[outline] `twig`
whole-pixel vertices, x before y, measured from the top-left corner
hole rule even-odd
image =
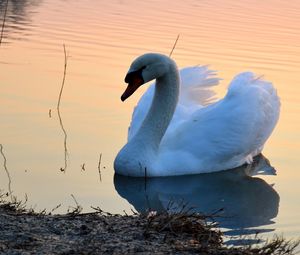
[[[4,154],[3,150],[3,146],[4,145],[0,144],[0,152],[4,160],[3,165],[8,178],[8,189],[9,195],[11,199],[12,203],[13,201],[13,199],[11,187],[11,177],[9,172],[7,168],[7,160]]]
[[[56,210],[61,207],[61,204],[59,204],[53,208],[50,213],[52,213]]]
[[[75,202],[77,207],[79,207],[79,205],[74,195],[72,193],[71,196]]]
[[[64,53],[64,70],[62,83],[58,99],[57,107],[57,111],[61,128],[64,134],[64,167],[60,169],[63,172],[65,172],[67,168],[67,158],[68,154],[67,145],[67,134],[65,128],[64,128],[60,112],[60,106],[62,94],[64,86],[66,74],[67,62],[67,57],[65,45],[63,43]]]
[[[119,214],[115,214],[104,211],[98,206],[96,207],[91,206],[92,209],[96,211],[94,212],[104,215],[105,214],[107,216],[112,216],[115,215],[113,216],[121,215]]]
[[[139,213],[133,209],[131,207],[130,209],[134,216],[135,215],[139,215]]]
[[[180,35],[179,33],[176,39],[172,49],[169,55],[170,58],[177,44],[178,40],[180,36]]]
[[[102,182],[101,173],[101,165],[102,153],[100,153],[100,155],[98,165],[98,170],[99,174],[100,182]]]
[[[75,206],[71,212],[69,207],[68,214],[73,216],[76,215],[80,214],[83,208],[81,208],[83,207],[79,205],[74,195],[72,193],[71,196],[73,199],[76,205],[76,208]]]
[[[1,32],[0,41],[0,46],[2,42],[3,35],[5,24],[7,14],[8,4],[8,0],[6,2],[5,10],[4,11],[4,15],[3,19]]]

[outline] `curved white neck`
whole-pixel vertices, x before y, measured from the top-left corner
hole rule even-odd
[[[134,137],[131,142],[144,143],[149,148],[153,150],[157,151],[161,140],[165,133],[171,120],[175,110],[178,101],[179,93],[179,74],[175,63],[170,62],[169,72],[160,77],[156,79],[155,94],[149,111],[142,124],[140,128]]]

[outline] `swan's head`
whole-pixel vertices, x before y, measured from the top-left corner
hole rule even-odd
[[[122,94],[121,99],[123,101],[129,97],[142,85],[154,79],[158,78],[162,76],[169,71],[170,64],[175,64],[170,58],[164,55],[155,53],[149,53],[143,55],[139,57],[133,61],[125,78],[125,81],[128,85],[124,93]]]

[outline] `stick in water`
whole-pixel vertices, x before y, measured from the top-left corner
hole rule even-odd
[[[102,182],[101,173],[101,165],[102,153],[100,153],[100,155],[98,165],[98,170],[99,174],[100,182]]]
[[[58,99],[57,107],[57,111],[61,128],[64,134],[64,167],[60,169],[62,171],[60,172],[65,172],[67,167],[67,157],[68,153],[67,146],[67,134],[65,128],[64,128],[60,112],[60,104],[63,90],[65,81],[67,64],[67,57],[65,45],[63,45],[64,51],[64,71],[62,83]]]
[[[170,58],[177,44],[178,40],[180,36],[180,35],[179,33],[176,39],[172,49],[169,55]]]
[[[3,165],[8,178],[8,187],[9,197],[10,195],[12,202],[13,200],[11,186],[11,177],[9,172],[7,168],[7,160],[4,154],[3,150],[3,146],[4,145],[0,144],[0,152],[4,160]]]
[[[2,42],[3,35],[5,24],[7,14],[8,4],[8,0],[6,2],[5,10],[4,11],[4,15],[3,19],[1,32],[0,41],[0,46]]]

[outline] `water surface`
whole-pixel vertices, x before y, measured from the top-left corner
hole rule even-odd
[[[286,1],[279,0],[253,1],[214,0],[206,1],[153,0],[144,2],[138,1],[95,1],[29,0],[24,1],[9,1],[3,39],[0,49],[0,117],[0,141],[12,181],[11,186],[14,195],[21,199],[28,195],[28,204],[39,210],[45,208],[50,210],[58,205],[63,204],[56,212],[64,212],[74,203],[71,193],[87,212],[92,204],[110,212],[130,212],[131,207],[142,211],[146,206],[136,202],[145,198],[139,190],[144,190],[144,184],[130,179],[114,177],[113,164],[114,157],[126,140],[126,134],[132,110],[144,90],[139,91],[124,104],[119,100],[124,88],[123,79],[132,60],[137,56],[146,52],[169,53],[178,34],[180,38],[172,56],[179,67],[207,64],[223,79],[217,91],[221,97],[226,92],[226,86],[237,72],[252,70],[274,83],[281,98],[282,108],[279,123],[265,146],[264,154],[277,171],[277,175],[244,176],[233,184],[229,174],[206,176],[180,182],[175,178],[149,181],[146,191],[153,197],[152,203],[164,207],[170,198],[184,199],[204,211],[217,209],[223,202],[238,217],[251,220],[235,226],[222,222],[222,226],[233,231],[240,228],[267,230],[272,233],[283,233],[289,237],[300,236],[299,211],[299,187],[300,107],[299,99],[300,85],[300,2],[296,0]],[[65,44],[68,58],[65,85],[61,100],[60,111],[67,137],[67,167],[63,173],[60,168],[65,168],[64,134],[59,123],[56,107],[64,70],[64,57],[63,44]],[[8,189],[8,178],[1,162],[0,173],[0,189],[5,193]],[[6,1],[1,0],[0,5],[3,18]],[[176,183],[184,193],[176,194]],[[120,185],[128,188],[130,192],[120,191]],[[102,154],[100,167],[101,179],[98,170],[100,153]],[[163,193],[159,192],[162,186],[170,188]],[[253,217],[248,216],[247,212],[253,212]],[[210,195],[203,198],[203,193]]]

